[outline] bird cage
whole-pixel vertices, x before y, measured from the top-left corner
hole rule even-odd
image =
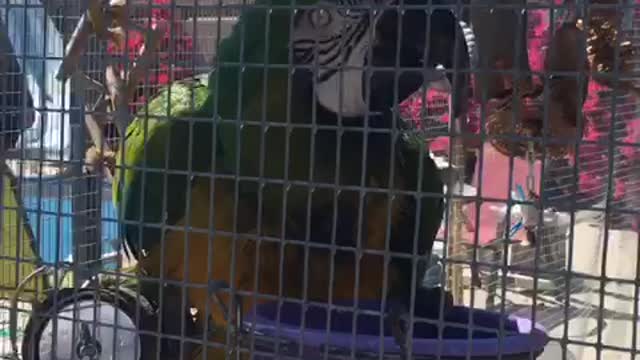
[[[17,300],[10,322],[12,348],[0,354],[28,360],[48,357],[214,359],[225,357],[329,359],[488,359],[572,358],[570,347],[589,344],[558,329],[579,309],[581,317],[597,318],[599,331],[618,319],[604,309],[612,301],[611,276],[576,271],[576,248],[588,248],[588,259],[607,268],[607,240],[576,239],[577,227],[594,222],[606,239],[607,230],[633,228],[639,196],[636,178],[638,136],[633,134],[639,99],[590,80],[584,106],[585,132],[576,152],[543,136],[543,108],[549,107],[550,136],[582,131],[559,99],[580,103],[580,80],[559,93],[554,85],[569,75],[547,76],[546,71],[559,71],[557,53],[571,59],[571,50],[587,51],[589,67],[610,66],[610,45],[619,39],[600,15],[589,25],[591,3],[529,1],[524,13],[508,0],[499,0],[489,8],[477,1],[457,5],[407,0],[398,5],[366,0],[368,9],[341,11],[341,6],[357,6],[359,1],[327,0],[316,10],[314,0],[91,0],[80,5],[63,2],[78,11],[61,37],[65,47],[45,56],[61,63],[55,85],[71,87],[69,118],[72,151],[59,149],[66,176],[23,183],[24,208],[35,229],[36,262],[63,268],[74,282],[52,281],[43,301],[33,301],[27,328],[16,329]],[[625,11],[623,59],[636,47],[640,14]],[[489,53],[512,52],[515,64],[497,63],[504,85],[479,62]],[[376,42],[367,43],[366,36],[333,37],[323,30],[337,18],[347,31],[375,30]],[[345,61],[353,57],[367,69],[361,80],[350,76],[352,62],[335,69],[309,60]],[[518,54],[517,46],[486,37],[492,32],[517,41],[527,38],[528,50]],[[4,259],[0,263],[13,274],[5,283],[19,281],[21,260]],[[636,347],[605,346],[598,335],[595,358],[609,350],[633,354]],[[5,242],[8,232],[3,232],[0,245],[12,252],[26,243]],[[0,1],[0,10],[41,6]],[[600,218],[580,215],[606,206],[608,213]],[[435,52],[422,50],[425,41],[439,45]],[[548,351],[550,342],[562,348],[563,355]],[[572,69],[590,78],[578,62]],[[516,129],[508,128],[510,115],[515,115]],[[512,75],[531,75],[531,84]],[[11,165],[20,169],[26,159],[20,158]],[[336,39],[354,43],[339,47]],[[14,213],[12,225],[21,226]]]

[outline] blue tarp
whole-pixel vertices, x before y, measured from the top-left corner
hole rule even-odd
[[[35,191],[29,191],[28,193],[24,192],[23,201],[27,215],[38,245],[38,252],[44,262],[49,263],[72,260],[73,251],[73,228],[72,201],[71,197],[48,194],[42,197],[39,203]],[[112,245],[117,236],[116,211],[108,196],[104,196],[102,203],[102,255],[111,253],[115,251]]]

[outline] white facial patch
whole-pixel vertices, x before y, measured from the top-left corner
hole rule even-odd
[[[367,112],[367,107],[363,97],[363,92],[362,83],[364,67],[364,53],[368,47],[368,40],[363,40],[352,52],[346,63],[345,69],[338,72],[326,81],[322,83],[318,84],[316,91],[317,98],[320,104],[332,112],[346,116],[356,116],[363,115]]]

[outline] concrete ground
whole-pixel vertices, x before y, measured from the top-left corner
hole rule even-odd
[[[541,323],[557,341],[552,341],[540,359],[549,360],[574,359],[578,360],[615,359],[635,359],[632,355],[640,346],[637,333],[639,328],[638,311],[634,311],[638,306],[639,235],[630,231],[610,231],[606,240],[600,214],[594,211],[577,211],[574,224],[572,257],[561,255],[570,249],[561,233],[549,233],[548,243],[540,245],[538,254],[526,246],[513,248],[513,254],[519,252],[520,256],[512,255],[512,262],[524,266],[538,257],[538,267],[543,270],[563,269],[566,263],[572,273],[607,278],[603,281],[575,277],[570,284],[570,299],[566,302],[566,286],[559,275],[555,276],[557,282],[539,281],[536,303],[535,320]],[[509,182],[509,160],[487,145],[484,149],[482,171],[478,170],[482,177],[482,198],[506,199]],[[468,244],[473,241],[475,231],[479,232],[479,244],[489,244],[495,237],[497,221],[496,203],[483,203],[479,209],[480,226],[474,223],[475,216],[474,205],[469,205],[468,216],[472,225],[466,235]],[[505,308],[508,312],[531,318],[533,296],[526,296],[511,290],[533,288],[530,280],[526,277],[519,277],[516,283],[507,285]],[[516,159],[513,164],[512,189],[518,184],[524,186],[528,168],[526,162]],[[475,291],[474,307],[485,307],[487,295],[485,290]],[[535,167],[536,187],[540,179],[538,163]],[[499,275],[496,287],[495,291],[500,293],[502,281]],[[503,303],[498,299],[493,303],[498,312]],[[465,304],[469,305],[470,291],[467,292]],[[516,238],[525,239],[522,231]],[[484,289],[489,281],[483,280]],[[601,286],[604,294],[601,301]],[[595,350],[601,346],[601,353]]]
[[[571,304],[577,316],[569,321],[566,331],[570,342],[567,350],[571,355],[567,359],[633,359],[631,352],[636,351],[640,345],[637,332],[639,328],[638,310],[638,263],[638,234],[631,232],[611,231],[608,239],[606,260],[603,256],[604,241],[595,228],[588,225],[578,225],[576,229],[576,245],[574,251],[575,271],[611,279],[632,281],[636,284],[630,284],[619,281],[586,281],[583,287],[583,292],[572,297]],[[560,346],[556,344],[548,348],[543,357],[544,360],[562,359]],[[563,323],[553,325],[549,325],[550,335],[562,338],[565,328]],[[548,316],[553,320],[563,320],[564,306],[560,313]],[[597,343],[605,348],[598,358]],[[588,344],[571,344],[571,341],[583,342]],[[601,298],[601,289],[605,295]],[[603,268],[603,261],[607,262]],[[598,323],[601,316],[602,322]]]
[[[570,300],[566,301],[565,291],[567,286],[559,285],[556,289],[540,286],[535,315],[535,320],[544,326],[553,338],[539,359],[544,360],[604,360],[635,359],[632,355],[640,346],[637,332],[640,328],[637,309],[638,305],[638,289],[636,285],[610,280],[603,282],[595,280],[572,281]],[[608,240],[605,276],[610,279],[620,279],[637,282],[638,237],[637,233],[612,231]],[[580,224],[575,227],[576,243],[573,253],[573,272],[597,276],[601,276],[603,256],[603,238],[596,227],[589,224]],[[514,313],[532,319],[533,298],[514,291],[515,285],[508,285],[505,304],[505,312]],[[487,290],[474,290],[474,307],[484,308],[486,304]],[[470,305],[470,289],[465,294],[465,304]],[[503,302],[498,300],[495,305],[495,310],[499,312]],[[520,289],[532,286],[523,281],[518,284]],[[600,287],[602,283],[604,291],[603,302],[600,297]],[[549,299],[555,290],[557,297],[555,302]],[[598,347],[602,347],[602,353],[596,352]],[[603,319],[599,325],[599,316]]]
[[[637,333],[639,321],[634,308],[638,308],[638,234],[630,231],[610,231],[606,240],[600,214],[594,211],[577,211],[575,215],[575,225],[572,238],[572,257],[568,256],[570,248],[561,231],[548,233],[547,240],[541,244],[537,253],[527,245],[512,247],[511,263],[526,267],[537,257],[539,269],[550,271],[556,270],[558,275],[550,275],[556,282],[539,280],[536,301],[535,320],[542,324],[556,340],[552,341],[541,358],[545,360],[568,359],[592,360],[634,359],[632,355],[640,344]],[[488,146],[484,147],[482,171],[478,170],[482,178],[482,198],[506,199],[509,182],[509,163],[507,159]],[[500,203],[483,203],[479,209],[479,226],[475,222],[475,206],[469,204],[467,212],[471,224],[465,237],[467,243],[472,243],[477,231],[479,244],[489,244],[495,239]],[[512,282],[506,282],[506,301],[502,302],[499,297],[494,300],[493,308],[498,311],[505,305],[505,311],[532,318],[533,297],[530,293],[525,295],[522,290],[533,287],[531,277],[521,276]],[[475,291],[473,306],[483,308],[487,305],[487,289],[493,284],[495,293],[500,294],[502,289],[502,276],[488,277],[484,276],[482,289]],[[512,190],[518,183],[524,186],[528,168],[525,161],[515,160],[513,165]],[[562,270],[566,265],[575,276],[571,281],[569,301],[566,295],[567,286],[562,278]],[[540,179],[540,167],[535,165],[536,186]],[[466,303],[470,305],[470,291],[466,290]],[[521,231],[516,237],[522,240],[526,238]],[[588,277],[602,277],[609,280],[592,279]],[[604,296],[600,298],[601,286]],[[599,346],[603,351],[596,351]]]

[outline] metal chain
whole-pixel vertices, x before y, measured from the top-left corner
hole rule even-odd
[[[527,240],[531,246],[536,243],[536,232],[540,221],[537,204],[538,197],[535,190],[535,151],[533,142],[528,142],[528,149],[526,154],[528,165],[528,173],[526,179],[527,195],[527,201],[531,201],[533,203],[528,204],[523,207],[523,223],[527,236]]]
[[[527,160],[528,164],[528,173],[526,179],[526,184],[528,195],[535,194],[535,175],[534,177],[535,169],[535,151],[533,142],[528,142],[528,149],[526,155]]]

